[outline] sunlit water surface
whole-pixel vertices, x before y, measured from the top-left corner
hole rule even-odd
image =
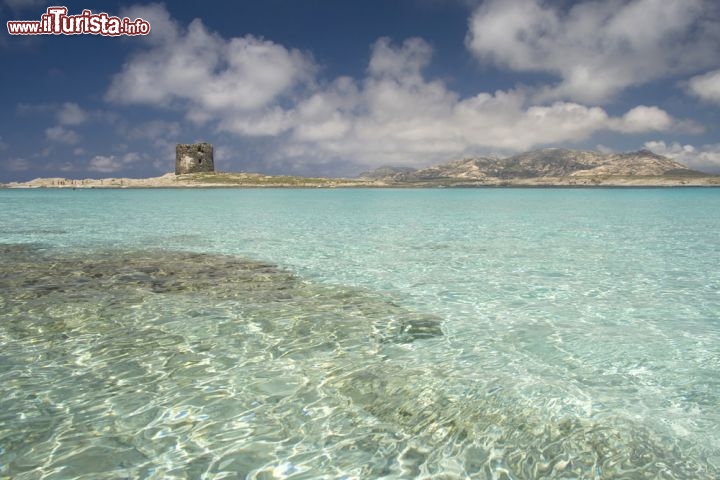
[[[720,465],[720,189],[557,190],[549,189],[405,190],[64,190],[0,191],[0,478],[26,479],[185,478],[426,478],[529,479],[542,478],[717,479]]]

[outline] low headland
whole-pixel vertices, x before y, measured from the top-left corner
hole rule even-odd
[[[555,148],[547,148],[505,158],[491,157],[476,157],[459,159],[422,169],[403,167],[383,167],[363,173],[355,178],[338,178],[267,175],[256,173],[203,172],[176,175],[172,173],[152,178],[114,178],[92,179],[40,178],[24,182],[13,182],[0,185],[6,188],[196,188],[200,187],[279,188],[346,188],[351,187],[380,188],[505,187],[674,187],[681,186],[720,187],[720,176],[699,172],[666,157],[644,150],[629,153],[613,154]]]

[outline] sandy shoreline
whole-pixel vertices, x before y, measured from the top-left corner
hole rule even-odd
[[[720,176],[685,177],[647,176],[622,176],[585,177],[573,176],[557,178],[544,177],[524,179],[505,179],[489,178],[478,180],[443,178],[412,182],[395,182],[384,180],[317,178],[282,176],[273,176],[249,173],[226,173],[178,175],[168,173],[159,177],[143,178],[70,179],[57,177],[51,178],[39,178],[24,182],[12,182],[5,184],[0,184],[1,188],[74,188],[221,188],[342,188],[365,187],[375,188],[484,187],[720,187]]]

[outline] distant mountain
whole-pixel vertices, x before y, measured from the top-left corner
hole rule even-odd
[[[385,167],[363,174],[365,178],[403,183],[429,181],[440,179],[448,179],[468,181],[489,181],[493,182],[511,180],[574,177],[578,178],[599,177],[639,177],[672,175],[677,176],[704,176],[705,174],[690,169],[680,163],[647,150],[620,154],[573,150],[558,148],[548,148],[515,155],[507,158],[489,157],[468,158],[449,162],[415,171],[390,167]]]

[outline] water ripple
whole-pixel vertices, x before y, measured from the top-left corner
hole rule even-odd
[[[12,245],[2,247],[0,322],[0,378],[4,394],[0,400],[0,476],[19,479],[114,478],[714,478],[718,475],[717,450],[685,440],[681,433],[693,425],[649,423],[629,410],[602,407],[610,398],[589,395],[586,388],[596,380],[599,388],[662,388],[646,373],[663,361],[638,348],[636,357],[618,357],[612,368],[600,370],[591,355],[566,347],[583,339],[583,325],[557,327],[558,320],[537,318],[535,324],[494,323],[491,339],[479,321],[475,348],[458,348],[442,318],[401,307],[388,296],[370,291],[311,282],[270,264],[230,256],[156,250],[109,250],[78,254]],[[685,393],[702,409],[716,400],[717,388],[696,385]],[[613,325],[606,325],[608,338],[614,335]],[[545,299],[548,292],[528,293]],[[626,374],[638,381],[628,386]],[[677,400],[677,409],[689,405]]]

